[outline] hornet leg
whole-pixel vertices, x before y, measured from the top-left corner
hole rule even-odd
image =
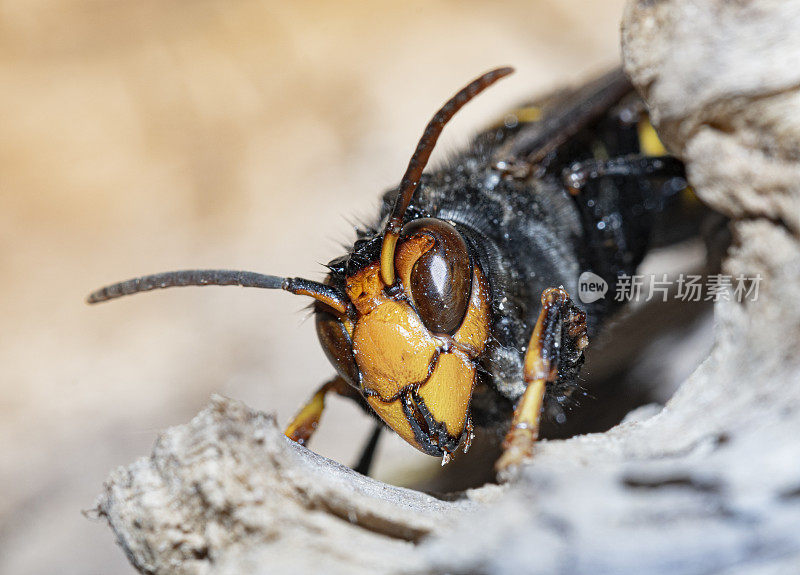
[[[549,288],[543,292],[541,299],[542,308],[536,323],[525,355],[523,373],[526,389],[516,405],[511,425],[503,444],[503,453],[494,466],[498,472],[512,466],[517,465],[527,458],[531,457],[538,434],[543,402],[547,383],[557,381],[559,370],[559,360],[561,353],[569,351],[560,349],[563,342],[580,354],[588,344],[585,313],[574,305],[566,291],[560,288]]]
[[[602,160],[593,159],[577,162],[562,172],[562,179],[565,186],[572,195],[578,195],[588,182],[605,177],[627,177],[631,178],[652,177],[685,177],[685,168],[679,160],[671,156],[647,156],[634,154],[632,155]]]
[[[330,392],[347,397],[352,397],[358,393],[342,378],[338,376],[322,385],[306,404],[301,408],[286,428],[285,435],[294,441],[302,445],[306,445],[316,429],[325,406],[325,396]]]
[[[382,422],[375,422],[373,430],[368,439],[357,462],[353,467],[353,470],[363,475],[368,476],[372,464],[383,426]]]

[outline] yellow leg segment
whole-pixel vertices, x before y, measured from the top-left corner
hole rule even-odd
[[[349,385],[339,376],[322,385],[306,404],[302,407],[289,424],[284,432],[287,437],[304,446],[314,433],[318,425],[325,406],[325,396],[330,392],[345,396],[349,396],[353,394]]]
[[[543,292],[541,299],[542,307],[529,342],[524,361],[523,373],[526,389],[515,408],[510,428],[503,443],[503,453],[496,463],[495,468],[498,472],[515,465],[532,456],[535,443],[538,437],[543,402],[547,383],[555,381],[558,376],[557,354],[562,335],[561,327],[564,320],[569,324],[568,335],[573,338],[578,349],[583,349],[588,343],[586,336],[585,314],[573,306],[566,291],[560,288],[549,288]],[[568,307],[573,308],[567,316],[563,317]]]
[[[496,471],[501,471],[511,466],[517,465],[526,459],[531,457],[533,453],[533,447],[538,437],[540,418],[546,385],[545,379],[539,379],[528,385],[515,410],[512,425],[503,442],[503,452],[495,465]]]

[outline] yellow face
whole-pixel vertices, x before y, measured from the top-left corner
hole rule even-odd
[[[455,228],[438,220],[418,220],[398,247],[396,260],[397,282],[390,290],[382,280],[377,261],[346,279],[345,290],[356,311],[355,318],[342,323],[349,337],[362,395],[382,420],[410,444],[428,454],[447,457],[456,450],[463,439],[470,440],[469,406],[476,379],[477,359],[484,350],[490,334],[490,294],[487,281],[478,266],[470,263],[465,244]]]

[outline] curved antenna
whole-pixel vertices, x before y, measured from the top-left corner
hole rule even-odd
[[[380,260],[380,271],[383,282],[387,285],[392,285],[395,279],[394,268],[394,254],[404,215],[418,186],[419,181],[443,128],[464,105],[498,80],[513,73],[514,69],[510,67],[503,67],[489,71],[476,79],[462,89],[439,109],[426,126],[399,186],[397,197],[390,216],[385,225]]]
[[[234,285],[267,289],[281,289],[297,295],[307,295],[329,306],[341,314],[346,314],[351,306],[345,295],[331,286],[300,278],[288,278],[245,271],[227,270],[182,270],[149,275],[109,285],[93,292],[86,299],[87,303],[94,304],[137,293],[173,287],[217,285],[215,286]]]

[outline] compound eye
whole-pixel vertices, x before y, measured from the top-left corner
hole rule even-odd
[[[397,267],[400,277],[407,282],[406,286],[417,312],[429,331],[436,333],[452,335],[460,326],[465,316],[470,297],[472,280],[472,268],[466,243],[460,233],[446,221],[430,218],[423,218],[412,221],[404,227],[401,237],[407,238],[398,253]]]
[[[317,334],[324,351],[329,360],[341,377],[354,387],[359,387],[359,371],[354,356],[351,338],[341,320],[328,310],[327,306],[316,302],[315,307],[315,319]]]

